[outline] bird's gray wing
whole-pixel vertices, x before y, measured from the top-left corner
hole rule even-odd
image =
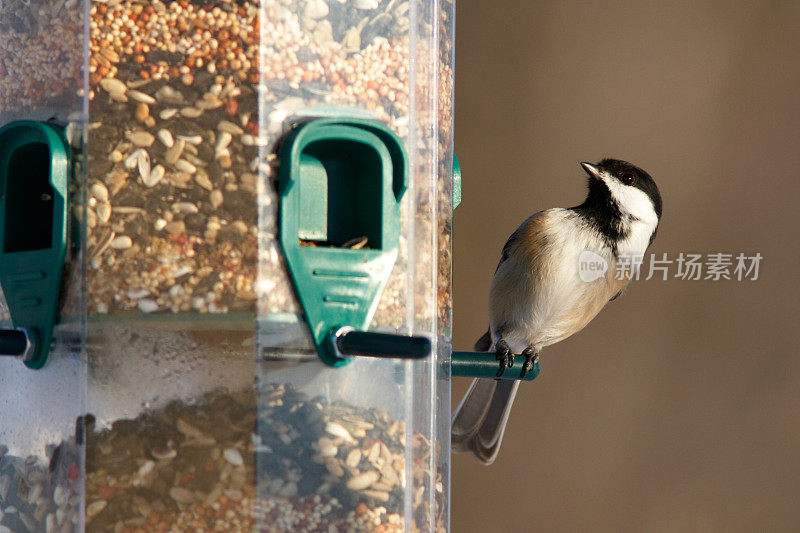
[[[461,402],[456,409],[451,420],[451,451],[458,452],[472,451],[486,466],[492,464],[497,456],[513,401],[519,384],[519,381],[504,381],[484,378],[474,379]],[[513,247],[527,223],[542,212],[533,215],[520,225],[509,237],[504,245],[496,271],[509,256]],[[488,351],[491,347],[492,341],[491,332],[487,331],[475,344],[475,351]]]
[[[509,256],[511,252],[511,249],[515,243],[519,238],[520,233],[525,224],[526,220],[509,236],[501,252],[501,257],[496,268],[495,273],[496,273],[500,266]]]

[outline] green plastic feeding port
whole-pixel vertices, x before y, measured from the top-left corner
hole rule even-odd
[[[324,118],[297,125],[285,138],[280,151],[280,238],[282,247],[319,356],[326,363],[333,366],[345,364],[352,356],[419,358],[427,356],[431,350],[430,339],[365,331],[396,260],[399,245],[400,203],[407,186],[407,160],[401,141],[383,124],[371,120]]]
[[[62,128],[56,125],[29,121],[17,121],[0,128],[0,281],[10,313],[13,329],[0,330],[0,355],[20,357],[29,368],[41,368],[47,360],[57,315],[61,281],[67,246],[67,202],[70,152]]]

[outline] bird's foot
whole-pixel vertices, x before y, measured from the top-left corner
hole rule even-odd
[[[519,354],[525,357],[525,361],[522,366],[521,372],[520,379],[524,378],[528,371],[532,369],[539,359],[539,355],[531,345],[524,350]]]
[[[495,350],[496,358],[499,362],[499,369],[495,377],[501,377],[506,369],[513,367],[514,361],[514,355],[505,341],[501,339],[497,342]]]

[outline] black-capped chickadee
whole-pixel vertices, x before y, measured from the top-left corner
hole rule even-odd
[[[640,264],[646,250],[655,237],[662,211],[662,201],[656,184],[647,172],[625,161],[604,158],[599,164],[580,163],[588,175],[588,195],[581,205],[570,208],[554,208],[538,212],[525,220],[506,242],[491,284],[489,299],[489,330],[476,342],[475,351],[494,351],[499,364],[498,378],[509,367],[513,366],[515,353],[524,356],[522,375],[531,369],[541,348],[566,338],[582,329],[595,317],[608,301],[615,299],[626,286]],[[475,379],[452,416],[452,451],[471,451],[485,464],[491,464],[497,456],[519,380]]]

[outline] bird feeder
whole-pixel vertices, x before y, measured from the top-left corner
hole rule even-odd
[[[449,528],[450,379],[452,375],[495,376],[493,355],[451,351],[451,220],[460,198],[460,171],[454,172],[452,116],[454,4],[446,0],[213,0],[64,0],[52,2],[5,0],[0,9],[0,490],[0,531],[443,531]]]
[[[437,531],[448,530],[451,288],[453,4],[445,0],[261,0],[152,0],[28,2],[5,0],[0,11],[0,284],[4,294],[0,315],[0,531],[304,531]]]

